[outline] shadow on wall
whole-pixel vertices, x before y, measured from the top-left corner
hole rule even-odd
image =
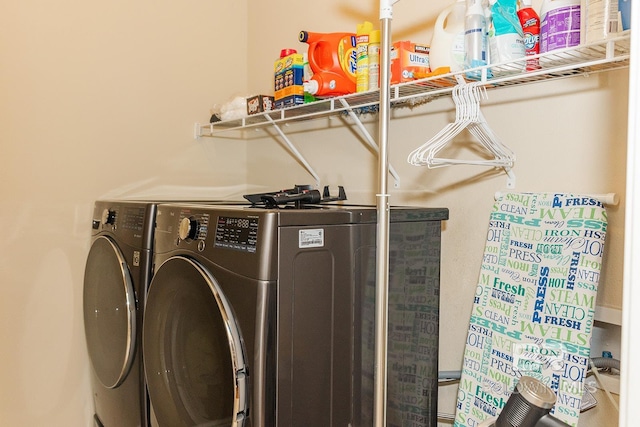
[[[11,385],[0,392],[0,411],[3,415],[2,425],[86,425],[92,414],[91,395],[88,384],[88,361],[85,350],[82,314],[82,289],[84,260],[88,247],[92,204],[43,203],[39,205],[34,203],[23,206],[12,205],[11,216],[12,224],[0,220],[0,230],[6,231],[2,244],[5,249],[1,267],[5,292],[0,309],[5,327],[3,334],[6,351],[2,355],[3,370],[0,382]],[[3,215],[3,220],[10,219]]]
[[[99,199],[120,199],[131,200],[135,199],[144,200],[191,200],[196,201],[205,200],[212,201],[217,200],[234,201],[243,200],[242,196],[250,191],[251,186],[242,184],[223,186],[196,186],[164,184],[158,183],[156,178],[153,178],[132,183],[110,190],[99,197]]]

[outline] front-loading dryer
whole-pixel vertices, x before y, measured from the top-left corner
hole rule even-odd
[[[373,284],[375,280],[375,250],[376,211],[374,207],[339,207],[323,205],[300,209],[160,204],[157,211],[155,239],[155,272],[148,292],[143,329],[144,364],[150,399],[151,425],[163,427],[195,426],[290,427],[366,426],[371,415],[373,361],[371,355]],[[398,355],[397,370],[419,374],[420,389],[414,388],[429,415],[419,415],[435,425],[437,401],[437,331],[439,258],[435,259],[434,281],[425,280],[428,269],[422,264],[406,265],[404,259],[429,259],[427,236],[438,237],[434,250],[439,257],[440,220],[448,216],[446,209],[392,209],[393,255],[398,261],[394,287],[430,288],[420,297],[429,303],[406,304],[408,324],[402,332],[409,340]],[[415,326],[416,310],[424,309],[437,328],[424,333]],[[426,354],[417,354],[412,343],[414,339],[430,349]],[[394,322],[403,317],[394,312]]]
[[[148,401],[142,365],[141,336],[144,301],[152,273],[153,235],[157,203],[151,202],[117,201],[96,201],[94,207],[92,226],[92,241],[85,268],[83,297],[84,325],[88,351],[91,364],[91,384],[95,409],[94,418],[96,426],[115,427],[148,427]]]

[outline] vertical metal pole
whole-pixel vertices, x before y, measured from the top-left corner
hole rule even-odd
[[[374,427],[386,427],[387,375],[388,310],[389,258],[389,195],[387,195],[389,166],[388,157],[388,133],[390,106],[390,51],[391,43],[390,24],[392,16],[392,4],[399,0],[380,0],[381,42],[380,61],[379,143],[379,159],[377,205],[376,271],[375,364]]]

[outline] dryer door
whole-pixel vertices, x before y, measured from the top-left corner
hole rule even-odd
[[[143,349],[145,369],[152,409],[159,425],[172,427],[201,425],[220,426],[243,426],[248,406],[248,396],[245,359],[241,335],[230,305],[214,277],[196,261],[177,256],[170,258],[159,267],[153,279],[148,292],[143,331]]]
[[[132,278],[123,254],[112,239],[103,236],[96,239],[93,243],[86,262],[84,281],[83,303],[85,332],[90,359],[94,370],[100,382],[107,388],[114,388],[120,385],[127,375],[134,359],[136,326],[136,302]]]

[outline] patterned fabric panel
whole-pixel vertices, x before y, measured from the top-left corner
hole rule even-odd
[[[508,193],[496,202],[491,213],[487,238],[469,326],[458,396],[455,426],[475,427],[480,422],[497,416],[506,403],[519,377],[526,375],[539,379],[556,391],[557,401],[553,410],[554,416],[573,426],[577,424],[585,376],[587,371],[597,292],[607,226],[607,214],[601,202],[588,197],[559,194]]]

